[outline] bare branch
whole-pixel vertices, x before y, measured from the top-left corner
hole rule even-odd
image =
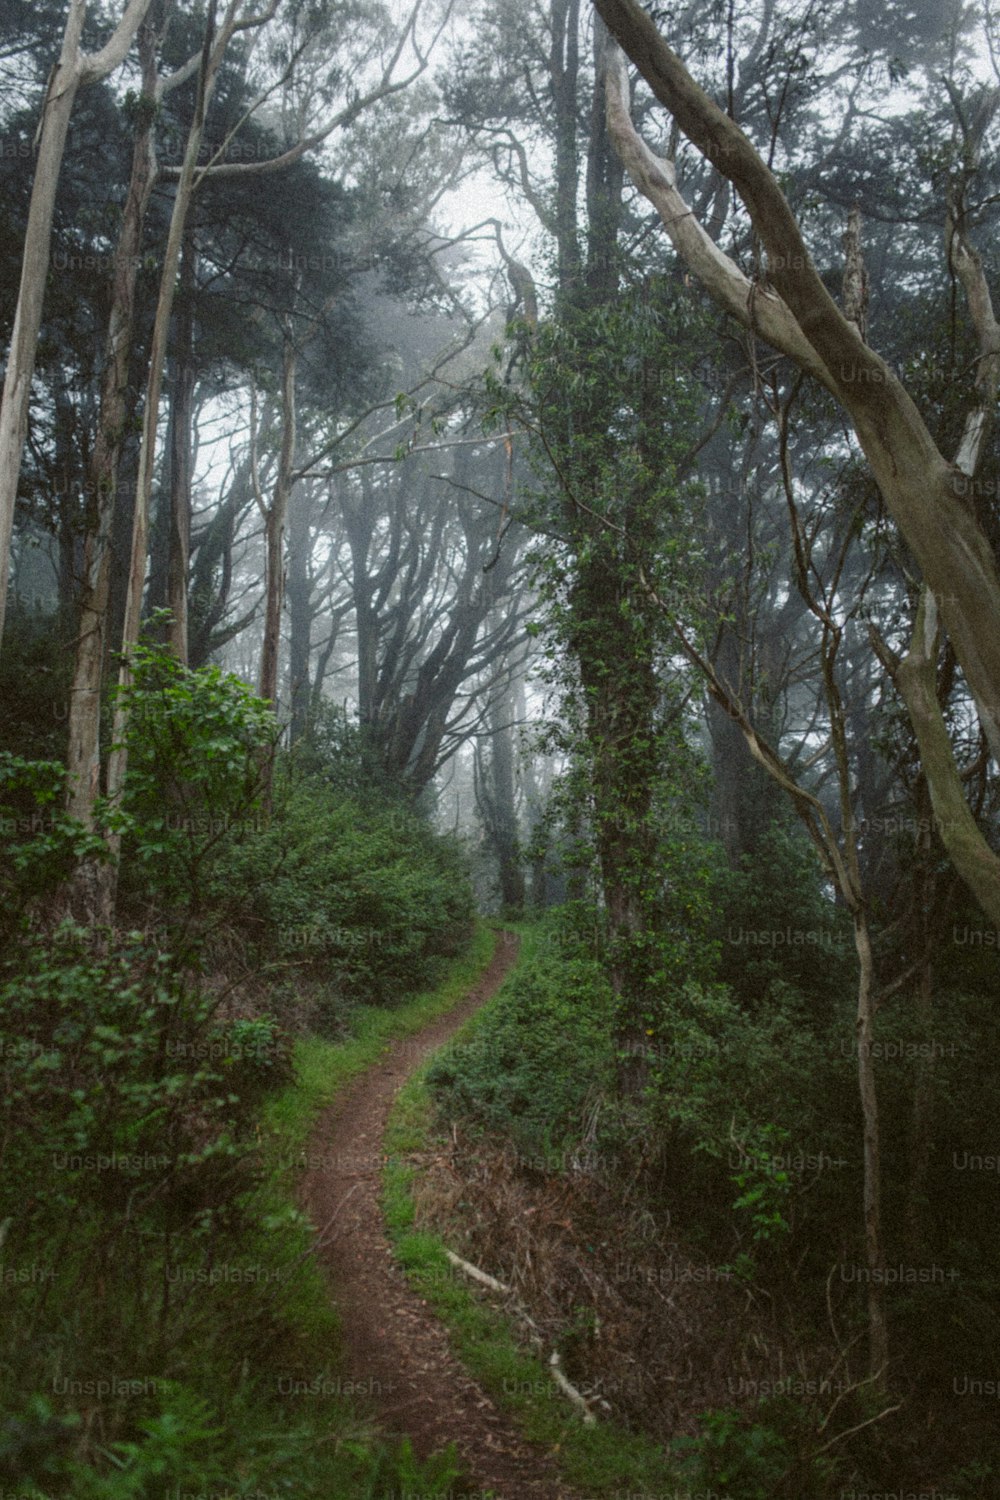
[[[150,7],[151,0],[129,0],[126,10],[113,35],[98,53],[81,55],[79,66],[80,84],[84,85],[100,80],[119,67],[126,57],[138,28]]]

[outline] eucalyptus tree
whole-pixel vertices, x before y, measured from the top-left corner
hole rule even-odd
[[[944,629],[970,689],[991,755],[999,756],[1000,582],[991,543],[968,500],[987,452],[1000,373],[1000,338],[982,257],[974,242],[976,175],[985,137],[995,120],[1000,91],[979,89],[965,101],[955,79],[948,80],[959,127],[956,153],[939,182],[941,234],[948,263],[963,291],[976,347],[963,425],[950,459],[941,451],[900,378],[866,342],[858,308],[849,296],[842,312],[828,293],[778,181],[745,134],[693,80],[647,14],[629,0],[598,0],[597,8],[686,135],[741,194],[767,256],[767,282],[757,295],[753,280],[714,245],[679,193],[674,169],[651,152],[630,124],[623,68],[612,55],[609,66],[609,120],[622,156],[639,187],[657,208],[681,258],[727,310],[829,391],[847,414],[885,502],[923,578],[923,591],[906,653],[884,642],[878,647],[910,714],[942,839],[956,867],[986,912],[1000,922],[1000,864],[968,808],[935,689],[936,667]]]
[[[131,180],[116,253],[110,329],[104,371],[105,387],[96,453],[101,473],[91,482],[75,681],[70,708],[71,810],[91,822],[100,764],[97,724],[102,673],[108,645],[107,616],[116,472],[121,459],[130,360],[134,355],[135,287],[153,179],[177,176],[148,357],[137,499],[132,510],[132,542],[123,634],[125,648],[137,635],[147,561],[148,508],[157,448],[160,393],[180,270],[181,293],[171,355],[174,375],[168,434],[169,518],[166,572],[171,638],[181,660],[187,657],[187,592],[191,545],[191,464],[196,314],[218,308],[220,298],[201,294],[200,253],[205,244],[191,203],[236,189],[228,168],[235,165],[241,177],[275,171],[298,178],[297,217],[305,224],[319,201],[329,199],[325,182],[314,175],[303,192],[304,154],[421,74],[427,62],[414,33],[419,4],[401,29],[391,34],[385,16],[379,18],[378,43],[360,61],[376,68],[370,88],[333,108],[326,85],[309,109],[302,100],[282,140],[256,126],[254,116],[274,89],[294,75],[295,65],[319,28],[329,29],[332,4],[310,12],[311,36],[293,36],[289,55],[275,61],[263,92],[256,95],[246,47],[234,63],[231,49],[274,19],[276,6],[257,11],[231,2],[222,15],[212,6],[196,48],[170,75],[158,77],[154,54],[158,43],[150,27],[144,34],[143,88],[135,110],[138,133]],[[288,321],[293,314],[286,287],[311,297],[317,278],[296,276],[297,256],[287,221],[272,248],[269,304],[283,321],[285,410],[290,400],[301,337]],[[281,505],[272,526],[270,660],[275,664],[282,567]],[[176,124],[182,144],[183,166],[169,166],[170,139],[160,146],[168,159],[156,163],[153,147],[154,119],[161,129]],[[318,304],[338,302],[348,258],[333,255],[316,263],[334,267]],[[124,751],[111,752],[107,788],[113,796],[124,774]],[[175,88],[180,109],[156,114],[156,106]],[[276,216],[287,193],[279,186],[260,207],[270,206]],[[276,493],[287,497],[291,445],[288,441],[284,477]],[[412,41],[418,60],[398,68],[407,41]],[[329,226],[329,214],[312,214],[318,235]],[[217,79],[225,82],[219,109],[211,107]],[[119,713],[115,738],[121,745],[123,724]],[[309,304],[313,326],[321,307]],[[254,315],[258,323],[268,315],[264,305]],[[327,347],[338,330],[326,329]],[[252,137],[251,160],[242,159]],[[327,118],[315,120],[320,106]]]
[[[573,725],[579,822],[591,830],[609,936],[610,970],[619,1005],[619,1038],[627,1044],[642,1036],[658,1003],[652,976],[663,972],[668,928],[677,936],[682,925],[668,898],[661,828],[667,784],[685,778],[685,690],[669,667],[658,615],[642,585],[643,567],[680,585],[668,560],[672,521],[703,399],[691,372],[693,341],[676,321],[673,288],[655,265],[629,282],[620,250],[636,226],[622,195],[623,176],[605,128],[602,79],[596,64],[602,38],[575,0],[552,0],[524,11],[504,2],[480,7],[474,39],[456,56],[445,92],[452,118],[461,127],[542,238],[551,274],[528,270],[524,251],[508,249],[509,231],[497,230],[498,251],[517,300],[506,363],[492,383],[495,420],[526,436],[537,469],[520,511],[539,536],[532,550],[543,600],[565,668],[561,682],[567,721]],[[660,362],[677,339],[676,380],[665,376]],[[680,964],[680,941],[671,951]]]
[[[847,412],[885,503],[924,578],[910,649],[904,657],[869,624],[872,643],[907,704],[937,825],[954,863],[988,910],[995,915],[997,861],[971,815],[945,728],[937,674],[938,622],[942,620],[976,703],[985,743],[995,755],[995,662],[987,636],[1000,597],[990,539],[962,495],[987,455],[986,439],[1000,371],[1000,349],[982,260],[971,243],[972,195],[982,140],[995,114],[1000,91],[976,89],[963,100],[954,70],[946,83],[957,120],[958,156],[939,168],[939,218],[950,263],[967,296],[977,355],[963,422],[953,434],[957,460],[949,465],[897,376],[867,343],[868,288],[857,207],[847,215],[839,309],[806,248],[801,226],[773,172],[774,134],[757,150],[733,118],[731,95],[723,108],[697,85],[649,17],[629,0],[595,0],[600,12],[679,127],[743,200],[760,247],[749,272],[721,250],[679,190],[676,162],[655,156],[632,124],[622,54],[611,46],[606,71],[609,127],[632,180],[659,212],[680,259],[735,320],[791,360],[801,372],[789,398],[775,397],[774,412],[780,438],[781,476],[792,524],[793,578],[821,629],[820,664],[841,804],[837,824],[750,721],[730,688],[687,640],[686,647],[764,768],[789,793],[815,840],[853,918],[859,963],[858,1076],[864,1117],[865,1225],[872,1366],[882,1376],[888,1359],[885,1311],[878,1280],[885,1253],[880,1203],[881,1173],[878,1106],[872,1057],[876,995],[869,898],[863,876],[849,725],[838,662],[850,617],[814,569],[815,534],[800,523],[789,455],[787,413],[803,377],[811,377]],[[843,134],[863,112],[852,90],[844,102]],[[877,545],[860,567],[870,578],[879,565]],[[841,546],[840,574],[849,553]]]
[[[523,638],[523,601],[520,580],[523,538],[516,532],[498,541],[497,515],[503,497],[503,469],[490,443],[458,438],[460,446],[441,449],[436,466],[418,458],[388,465],[378,477],[367,467],[344,477],[338,489],[348,549],[356,651],[359,724],[385,774],[416,796],[426,788],[445,761],[472,732],[484,706],[480,700],[510,650]]]
[[[59,58],[50,75],[41,110],[35,171],[22,254],[22,268],[0,407],[0,639],[3,633],[9,573],[11,540],[23,448],[27,432],[32,380],[50,255],[50,239],[59,175],[75,100],[80,89],[99,82],[121,67],[152,0],[130,0],[112,34],[97,51],[85,52],[82,45],[87,11],[85,0],[70,0]]]

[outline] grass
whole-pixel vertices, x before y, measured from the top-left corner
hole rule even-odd
[[[385,1141],[388,1159],[383,1176],[383,1206],[395,1253],[417,1293],[428,1302],[447,1327],[458,1356],[525,1436],[552,1453],[567,1481],[582,1492],[595,1497],[630,1491],[648,1494],[671,1492],[677,1484],[677,1474],[656,1444],[606,1422],[586,1427],[551,1379],[546,1365],[519,1342],[512,1325],[497,1308],[471,1289],[447,1259],[445,1242],[435,1233],[414,1229],[413,1183],[416,1173],[405,1157],[427,1148],[435,1129],[433,1103],[425,1082],[426,1068],[421,1068],[399,1092]],[[537,941],[530,927],[523,928],[519,964],[529,961]],[[473,1034],[484,1013],[481,1009],[460,1031],[463,1041]]]
[[[252,1284],[230,1283],[186,1289],[180,1308],[201,1313],[196,1332],[181,1333],[172,1358],[184,1367],[183,1383],[157,1380],[158,1395],[132,1426],[135,1442],[96,1441],[70,1474],[61,1458],[31,1457],[21,1436],[34,1433],[52,1449],[51,1403],[39,1397],[8,1433],[0,1422],[0,1473],[19,1487],[11,1492],[46,1500],[144,1500],[171,1492],[313,1500],[344,1494],[354,1500],[392,1500],[401,1493],[442,1496],[450,1493],[460,1470],[449,1452],[419,1463],[406,1441],[390,1448],[366,1404],[342,1392],[335,1378],[340,1335],[328,1288],[312,1249],[314,1230],[296,1204],[295,1168],[318,1115],[352,1079],[374,1063],[392,1040],[412,1034],[455,1006],[486,968],[496,944],[491,930],[479,924],[464,955],[450,964],[442,984],[393,1010],[360,1006],[353,1014],[353,1034],[339,1044],[308,1037],[296,1045],[294,1081],[270,1095],[260,1107],[262,1170],[257,1184],[240,1206],[240,1232],[217,1242],[232,1266],[266,1269],[268,1278]],[[282,1383],[281,1376],[316,1383],[302,1398]],[[141,1285],[158,1285],[158,1265],[150,1257]],[[76,1314],[68,1304],[52,1314],[69,1326]]]
[[[294,1056],[296,1082],[272,1096],[267,1102],[262,1123],[272,1132],[282,1155],[303,1149],[316,1116],[341,1092],[345,1085],[376,1062],[392,1042],[415,1033],[453,1008],[482,974],[493,955],[496,939],[490,927],[479,923],[466,954],[450,963],[447,976],[436,989],[418,994],[397,1009],[360,1005],[351,1011],[352,1036],[347,1041],[331,1042],[313,1036],[298,1041]]]
[[[412,1035],[455,1007],[488,966],[495,948],[495,934],[484,924],[478,924],[467,952],[449,966],[448,975],[436,989],[418,994],[396,1010],[361,1005],[352,1011],[352,1037],[336,1043],[313,1036],[298,1040],[294,1054],[295,1081],[268,1097],[262,1115],[266,1185],[259,1190],[265,1234],[281,1226],[282,1261],[298,1265],[283,1306],[301,1338],[326,1349],[338,1336],[338,1324],[320,1268],[309,1252],[313,1230],[295,1204],[294,1162],[303,1157],[315,1121],[353,1079],[375,1064],[395,1040]],[[276,1258],[273,1237],[269,1242],[268,1258]]]

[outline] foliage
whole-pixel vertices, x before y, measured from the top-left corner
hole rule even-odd
[[[30,760],[0,750],[0,845],[4,856],[0,866],[0,934],[10,938],[28,914],[49,904],[82,859],[103,859],[106,854],[104,842],[62,811],[66,786],[66,768],[57,762]]]
[[[271,1081],[281,1081],[285,1055],[275,1023],[265,1016],[218,1027],[212,1002],[181,979],[153,941],[137,941],[96,956],[80,931],[65,929],[57,947],[39,943],[5,964],[0,992],[0,1166],[0,1233],[6,1314],[0,1338],[0,1470],[25,1493],[79,1500],[142,1500],[167,1488],[251,1496],[264,1488],[325,1500],[333,1493],[381,1498],[398,1490],[446,1495],[457,1474],[452,1455],[419,1464],[408,1447],[386,1448],[342,1396],[323,1397],[298,1417],[275,1390],[275,1370],[300,1371],[310,1379],[325,1368],[335,1330],[321,1275],[312,1263],[310,1226],[294,1208],[289,1164],[305,1146],[312,1120],[350,1073],[374,1059],[390,1035],[418,1027],[455,1001],[488,960],[493,943],[480,940],[438,993],[421,996],[401,1013],[371,1012],[346,1048],[325,1047],[321,1063],[264,1097],[258,1063]]]
[[[109,811],[109,821],[126,832],[121,893],[190,912],[200,904],[212,867],[227,846],[261,827],[266,765],[279,733],[270,707],[235,677],[212,665],[190,672],[162,645],[138,645],[133,652],[129,684],[115,691],[127,714],[127,773],[120,806]]]
[[[324,698],[311,712],[302,737],[294,745],[289,757],[289,774],[322,782],[340,794],[358,801],[383,806],[387,803],[405,805],[407,799],[403,790],[384,770],[379,746],[365,728],[350,717],[344,709]]]
[[[23,1390],[93,1390],[100,1371],[133,1371],[136,1349],[160,1364],[163,1378],[174,1377],[172,1279],[185,1267],[211,1265],[227,1235],[247,1220],[241,1197],[251,1186],[249,1103],[215,1067],[198,1065],[211,1051],[213,1004],[181,979],[157,945],[137,939],[99,956],[90,951],[85,932],[65,925],[50,943],[24,943],[0,973],[0,1113],[4,1170],[0,1175],[0,1209],[6,1263],[31,1272],[19,1282],[17,1305],[4,1330],[0,1400],[16,1410]],[[122,1380],[102,1403],[109,1432],[142,1410],[148,1381]],[[33,1452],[32,1431],[49,1420],[39,1408],[18,1441],[18,1452]],[[52,1420],[64,1424],[77,1407],[61,1403]]]
[[[703,1413],[697,1438],[675,1438],[670,1450],[684,1461],[685,1476],[692,1484],[745,1500],[797,1500],[806,1493],[816,1499],[844,1492],[840,1486],[834,1489],[834,1464],[810,1457],[810,1448],[817,1447],[814,1424],[808,1410],[794,1402],[773,1399],[760,1403],[757,1411],[749,1415],[732,1408]]]
[[[583,1133],[586,1102],[612,1087],[614,1056],[610,1030],[614,1014],[614,997],[601,963],[577,949],[571,938],[552,921],[535,936],[533,957],[519,966],[469,1039],[442,1050],[427,1073],[427,1083],[443,1113],[471,1118],[492,1132],[503,1131],[523,1149],[536,1154],[578,1142]]]
[[[19,757],[54,761],[65,751],[70,658],[65,648],[58,618],[47,614],[28,614],[8,606],[0,664],[0,701],[4,706],[0,730],[0,749]]]
[[[718,942],[719,974],[743,1007],[753,1012],[767,1006],[769,1000],[821,1024],[833,1009],[842,1013],[854,1000],[857,963],[849,914],[835,904],[820,882],[816,853],[801,828],[776,820],[762,834],[755,852],[743,856],[738,869],[716,867],[710,894],[714,911],[710,929]]]
[[[439,836],[414,812],[402,805],[357,802],[316,779],[279,780],[271,823],[230,847],[220,859],[210,889],[212,901],[262,958],[300,963],[325,976],[346,996],[386,1002],[418,987],[432,977],[439,961],[456,953],[465,936],[471,916],[471,896],[458,848]]]
[[[653,277],[612,297],[565,296],[526,349],[520,388],[495,378],[489,384],[490,420],[519,424],[529,432],[538,483],[524,505],[524,518],[544,536],[533,552],[535,579],[545,613],[547,675],[562,697],[561,748],[570,754],[568,825],[586,833],[609,924],[608,971],[619,1004],[613,1026],[620,1036],[639,1035],[666,967],[681,972],[694,951],[680,893],[696,888],[678,862],[680,843],[660,814],[666,806],[691,799],[699,765],[687,709],[690,677],[671,657],[670,619],[660,600],[689,625],[695,617],[701,555],[690,531],[700,498],[684,467],[702,397],[694,347],[700,319],[663,278]]]

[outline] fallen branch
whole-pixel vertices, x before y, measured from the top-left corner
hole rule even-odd
[[[447,1248],[445,1252],[448,1261],[469,1276],[490,1289],[505,1295],[512,1295],[512,1289],[460,1257]]]
[[[597,1420],[581,1393],[573,1386],[562,1371],[558,1351],[553,1351],[549,1358],[550,1373],[557,1386],[580,1411],[585,1425],[596,1425]],[[446,1247],[445,1254],[450,1264],[489,1289],[507,1296],[513,1296],[513,1289],[463,1259]],[[528,1314],[515,1304],[515,1311],[533,1330],[536,1326]],[[532,1341],[541,1352],[542,1343],[536,1332],[532,1337]]]
[[[585,1399],[580,1393],[569,1381],[561,1370],[558,1353],[554,1350],[550,1357],[550,1373],[558,1386],[581,1412],[584,1425],[596,1425],[596,1418],[590,1409]]]

